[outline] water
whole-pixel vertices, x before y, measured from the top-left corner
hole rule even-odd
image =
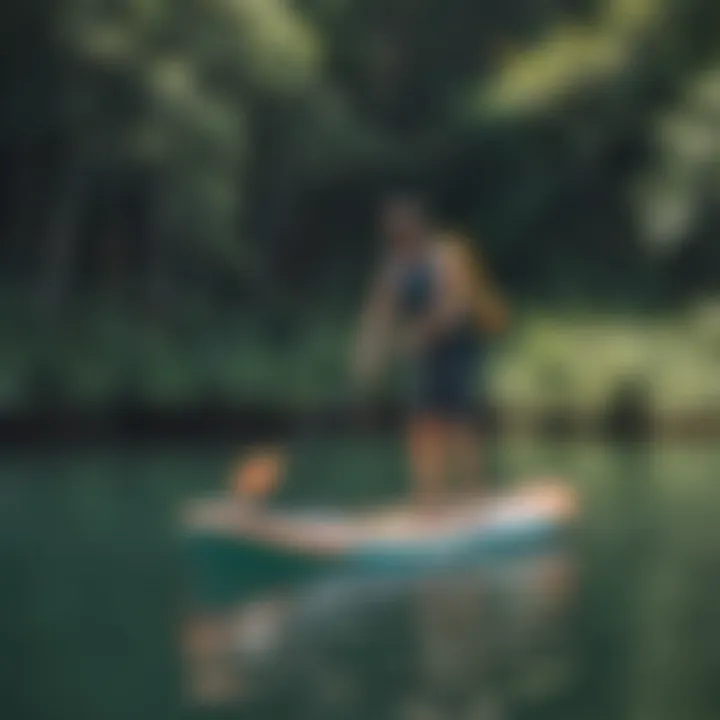
[[[178,629],[183,613],[183,566],[176,542],[175,515],[184,498],[219,487],[239,448],[221,447],[170,447],[141,450],[112,448],[31,454],[6,454],[0,464],[0,538],[2,542],[2,646],[6,659],[0,679],[0,713],[10,719],[40,718],[156,720],[180,716],[182,672],[178,658]],[[509,443],[498,448],[496,464],[505,480],[549,471],[573,479],[586,509],[581,533],[579,602],[573,621],[573,673],[561,696],[516,710],[513,716],[603,720],[715,720],[720,714],[720,531],[717,521],[720,504],[720,447],[698,445],[627,448],[593,445]],[[285,494],[288,502],[333,503],[354,507],[399,498],[405,490],[399,446],[388,440],[358,442],[327,440],[298,447]],[[390,717],[397,689],[412,693],[412,682],[402,672],[413,656],[409,632],[388,633],[399,619],[389,617],[363,628],[364,661],[380,680],[358,699],[353,717]],[[276,709],[273,716],[316,720],[297,707]]]

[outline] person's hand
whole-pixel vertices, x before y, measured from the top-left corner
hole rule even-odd
[[[375,384],[378,374],[376,363],[371,362],[371,359],[366,357],[359,357],[355,359],[352,368],[352,377],[355,385],[362,390],[368,390]]]
[[[414,357],[423,351],[427,346],[431,339],[431,333],[427,325],[420,323],[409,326],[400,336],[400,350],[405,356]]]
[[[363,390],[369,390],[376,384],[385,365],[386,349],[383,343],[379,342],[376,338],[366,337],[354,347],[352,356],[350,361],[352,378],[357,386]]]

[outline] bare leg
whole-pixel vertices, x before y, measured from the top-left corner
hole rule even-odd
[[[467,496],[476,494],[483,491],[482,479],[483,481],[482,441],[477,429],[470,423],[456,424],[452,429],[450,437],[451,453],[450,461],[456,493],[462,496]]]
[[[409,432],[409,450],[415,497],[418,504],[425,509],[435,509],[443,500],[447,487],[448,433],[445,424],[431,417],[424,416],[413,420],[410,425]]]

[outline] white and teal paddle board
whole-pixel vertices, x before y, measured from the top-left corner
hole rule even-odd
[[[256,509],[229,497],[207,498],[193,502],[184,515],[184,532],[190,588],[200,603],[214,605],[235,602],[251,593],[338,577],[359,578],[412,577],[506,561],[553,551],[566,542],[579,510],[574,493],[566,484],[535,482],[503,496],[466,501],[428,513],[409,507],[354,513],[336,510]]]

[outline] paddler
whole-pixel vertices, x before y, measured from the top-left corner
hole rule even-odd
[[[405,376],[411,379],[408,410],[407,444],[414,491],[421,506],[433,506],[442,501],[452,486],[464,492],[473,492],[482,478],[480,439],[475,423],[477,391],[481,388],[484,362],[490,338],[506,328],[509,313],[470,241],[456,234],[439,230],[431,220],[421,200],[410,194],[391,197],[382,205],[379,221],[384,253],[362,314],[354,356],[354,369],[357,377],[365,386],[374,382],[387,363],[389,353],[399,347],[404,357]]]

